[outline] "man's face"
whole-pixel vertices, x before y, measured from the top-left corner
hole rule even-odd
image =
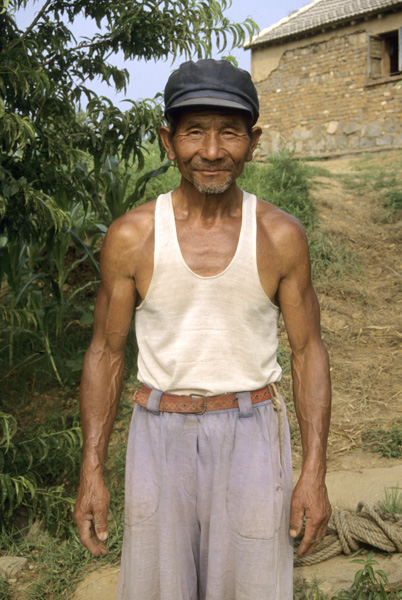
[[[199,192],[203,194],[222,194],[233,184],[243,171],[245,162],[250,161],[261,131],[259,128],[253,128],[251,138],[245,117],[239,112],[214,111],[212,112],[201,111],[187,112],[181,116],[173,138],[169,138],[167,128],[161,128],[161,135],[170,160],[175,160],[182,175]]]

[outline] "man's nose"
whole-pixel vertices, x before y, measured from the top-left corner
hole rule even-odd
[[[225,152],[221,144],[220,135],[213,133],[209,133],[204,137],[201,149],[199,153],[201,157],[207,160],[211,161],[221,159],[225,157]]]

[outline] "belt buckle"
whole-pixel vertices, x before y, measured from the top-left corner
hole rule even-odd
[[[202,415],[206,412],[207,406],[207,397],[203,395],[195,394],[190,394],[190,398],[194,399],[203,398],[203,402],[202,406],[201,411],[197,412],[192,413],[198,415]]]

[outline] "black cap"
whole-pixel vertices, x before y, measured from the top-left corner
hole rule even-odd
[[[166,85],[164,94],[165,104],[165,115],[168,119],[170,114],[177,109],[193,106],[209,106],[230,108],[247,111],[252,116],[252,124],[255,124],[259,116],[259,104],[257,92],[250,75],[247,71],[236,67],[231,63],[225,60],[204,59],[197,62],[189,61],[182,64],[170,76]]]

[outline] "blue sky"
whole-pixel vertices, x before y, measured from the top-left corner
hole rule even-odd
[[[98,94],[108,96],[114,103],[127,98],[134,100],[142,98],[152,98],[158,91],[162,91],[169,75],[175,67],[170,61],[125,61],[117,55],[113,58],[116,65],[126,67],[130,74],[130,81],[127,93],[115,94],[113,89],[104,84],[92,82],[90,87]],[[307,4],[309,0],[233,0],[230,8],[225,11],[225,15],[232,20],[240,22],[245,20],[248,16],[252,17],[261,30],[287,16],[292,12],[299,9]],[[36,2],[32,0],[27,2],[27,7],[18,13],[17,20],[19,27],[23,29],[30,24],[43,4],[44,0]],[[251,53],[240,48],[231,52],[237,59],[240,67],[250,71]],[[90,36],[91,32],[88,28],[88,24],[83,20],[79,22],[75,21],[73,30],[76,37],[85,36]],[[177,61],[176,66],[182,62],[183,59]],[[95,25],[92,33],[96,31]],[[213,58],[219,58],[218,54]]]

